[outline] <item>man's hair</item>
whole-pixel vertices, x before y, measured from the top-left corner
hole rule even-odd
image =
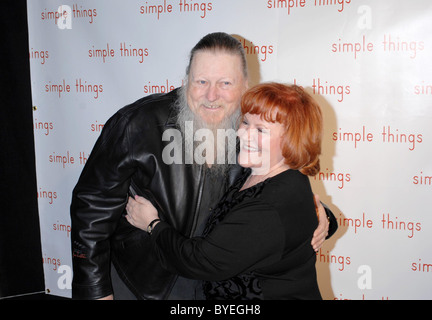
[[[201,51],[213,51],[215,52],[220,51],[229,53],[240,57],[242,64],[242,69],[244,77],[247,79],[248,77],[246,58],[244,49],[240,41],[230,35],[226,33],[220,32],[216,32],[208,34],[201,39],[191,50],[190,55],[189,63],[186,69],[186,76],[189,76],[191,65],[196,52]]]
[[[270,122],[278,122],[282,124],[284,128],[281,145],[282,154],[290,168],[298,170],[306,175],[314,176],[319,172],[320,168],[319,156],[321,152],[321,144],[323,124],[321,109],[314,99],[300,87],[295,85],[286,85],[278,83],[263,83],[249,89],[242,97],[241,108],[242,114],[250,113],[260,115],[263,120]]]

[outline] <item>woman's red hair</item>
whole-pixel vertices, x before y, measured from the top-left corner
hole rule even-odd
[[[300,87],[295,85],[288,85],[277,83],[263,83],[251,88],[243,95],[241,103],[241,110],[242,114],[250,113],[260,115],[263,120],[270,122],[278,122],[282,124],[285,130],[281,144],[281,150],[287,164],[293,169],[298,170],[305,175],[314,176],[319,172],[320,168],[319,156],[321,152],[322,126],[322,114],[320,108],[313,98]]]

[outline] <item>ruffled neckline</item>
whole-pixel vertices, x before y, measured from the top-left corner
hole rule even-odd
[[[206,223],[206,226],[203,232],[203,236],[204,236],[211,232],[215,225],[222,221],[232,208],[246,199],[254,198],[258,197],[261,193],[265,185],[273,178],[278,176],[279,174],[269,178],[250,187],[244,190],[240,190],[247,179],[251,173],[251,169],[247,169],[243,175],[238,179],[234,183],[227,191],[221,199]]]

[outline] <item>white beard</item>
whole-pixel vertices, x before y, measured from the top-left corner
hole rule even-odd
[[[186,92],[186,86],[179,88],[179,96],[176,102],[176,106],[178,110],[178,115],[176,121],[176,125],[180,130],[183,138],[185,151],[186,150],[200,151],[203,150],[202,154],[211,172],[215,174],[225,174],[231,165],[236,163],[236,132],[240,115],[240,107],[234,113],[224,119],[219,123],[210,125],[205,122],[191,110],[187,103]],[[197,131],[206,133],[206,138],[202,141],[195,141],[195,139],[185,139],[187,131],[193,125],[193,137],[196,136]],[[194,163],[199,164],[195,160]]]

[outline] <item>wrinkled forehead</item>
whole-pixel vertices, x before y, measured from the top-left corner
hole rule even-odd
[[[198,67],[199,68],[209,67],[216,64],[221,67],[223,64],[227,64],[225,69],[230,69],[231,72],[235,72],[237,76],[242,78],[247,79],[247,67],[245,62],[241,54],[235,51],[231,51],[224,48],[206,48],[195,51],[192,57],[191,56],[190,64],[187,69],[187,76],[190,76],[190,73],[194,71],[196,72]]]
[[[199,72],[205,70],[213,70],[218,69],[223,70],[230,73],[236,74],[240,77],[243,76],[242,70],[241,59],[238,55],[226,51],[220,50],[199,50],[194,56],[191,62],[190,72]]]

